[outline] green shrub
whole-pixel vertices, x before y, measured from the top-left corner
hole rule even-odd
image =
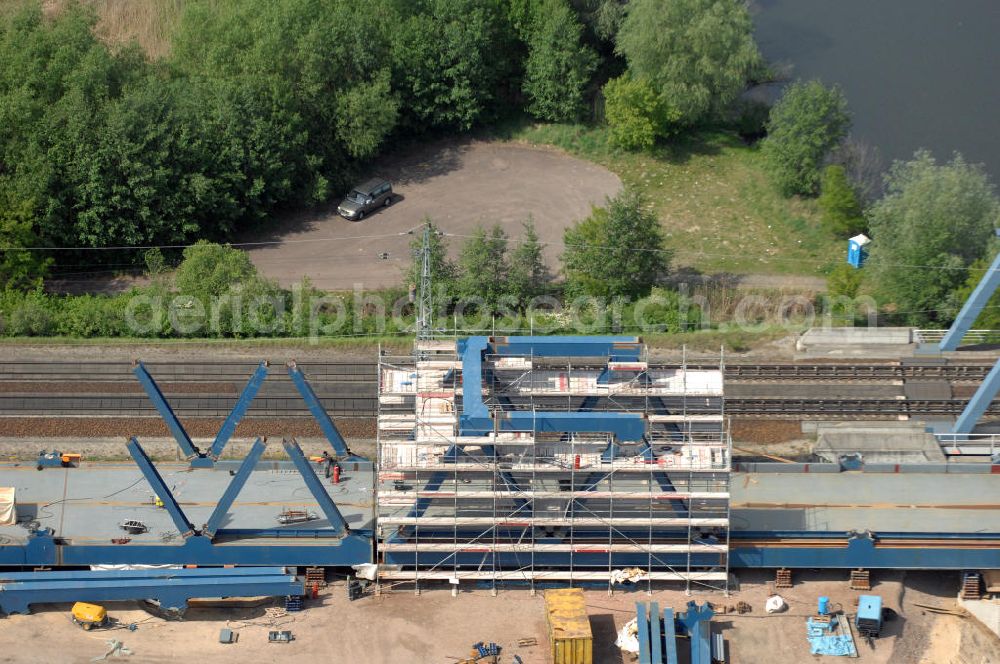
[[[45,294],[39,291],[35,291],[26,295],[21,301],[12,307],[8,316],[6,332],[10,336],[43,336],[50,335],[53,330],[53,318],[50,306]]]
[[[626,74],[618,78],[610,80],[603,88],[605,100],[605,116],[613,143],[618,146],[630,150],[649,149],[653,147],[657,139],[667,135],[672,120],[676,120],[678,116],[668,112],[647,80],[634,78]]]
[[[849,237],[862,232],[866,229],[866,223],[855,192],[848,180],[843,166],[837,165],[830,165],[824,169],[820,188],[821,192],[817,202],[822,214],[822,219],[824,223],[831,231],[840,236]]]
[[[760,146],[775,182],[785,195],[814,195],[819,185],[820,171],[824,158],[846,136],[850,123],[846,100],[838,86],[827,88],[817,81],[791,83],[771,110],[767,128],[769,133]]]

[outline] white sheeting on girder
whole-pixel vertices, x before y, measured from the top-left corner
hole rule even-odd
[[[90,566],[91,571],[127,571],[146,570],[169,569],[183,569],[183,565],[163,564],[99,564]]]
[[[15,487],[0,487],[0,525],[5,526],[15,525],[17,520],[15,497]]]

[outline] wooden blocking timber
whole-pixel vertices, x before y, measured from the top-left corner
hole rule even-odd
[[[869,570],[859,569],[857,570],[851,570],[850,577],[849,586],[851,590],[871,591],[870,574]]]
[[[792,574],[791,570],[782,568],[777,570],[775,574],[775,588],[792,588],[793,584],[792,579]]]

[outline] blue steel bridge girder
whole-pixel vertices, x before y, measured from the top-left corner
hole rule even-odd
[[[193,443],[190,437],[176,415],[157,384],[142,362],[135,362],[133,372],[146,392],[150,400],[162,417],[185,456],[187,460],[197,459],[201,455],[201,451]]]
[[[970,434],[985,413],[1000,390],[1000,358],[983,381],[958,418],[952,433],[963,434]]]
[[[135,364],[133,371],[151,401],[163,419],[192,467],[211,468],[220,457],[226,445],[255,398],[268,374],[268,366],[266,361],[262,361],[251,376],[236,403],[224,421],[208,451],[204,452],[194,444],[153,377],[141,361]]]
[[[345,440],[303,374],[294,361],[290,361],[287,365],[287,372],[306,404],[310,412],[338,456],[351,460],[363,460],[362,458],[354,455],[349,449]]]
[[[327,519],[330,526],[336,535],[345,535],[349,533],[348,524],[332,499],[326,491],[318,477],[296,441],[285,439],[282,444],[286,452],[298,470],[314,498]]]
[[[183,511],[170,490],[165,483],[156,468],[135,437],[132,437],[127,444],[127,448],[145,478],[158,498],[162,501],[165,508],[181,535],[186,538],[196,534],[194,527]]]
[[[1000,287],[1000,254],[998,254],[989,268],[964,304],[952,325],[939,344],[939,351],[956,351],[964,336],[972,327],[979,315],[986,306],[994,292]],[[996,232],[1000,236],[1000,229]]]
[[[230,413],[219,430],[209,450],[208,455],[212,461],[218,461],[226,445],[255,398],[268,374],[268,365],[267,361],[261,361],[251,376]]]
[[[251,475],[266,448],[266,441],[258,438],[236,472],[202,530],[202,534],[210,539],[215,537],[233,503]]]
[[[501,480],[508,490],[515,492],[522,492],[523,490],[519,485],[511,472],[507,470],[500,470],[498,473]],[[532,512],[532,504],[526,499],[522,498],[518,498],[514,500],[516,507],[516,512],[522,515],[530,515]],[[494,445],[483,445],[481,449],[486,457],[493,459],[497,458],[497,452]]]

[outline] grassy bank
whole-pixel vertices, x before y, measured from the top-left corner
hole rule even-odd
[[[843,244],[821,225],[815,200],[784,199],[767,178],[759,151],[744,144],[735,134],[724,132],[705,132],[681,138],[650,153],[629,153],[610,146],[606,127],[532,124],[510,129],[504,137],[532,144],[554,146],[602,165],[616,173],[626,185],[640,190],[655,208],[667,232],[667,242],[676,250],[675,265],[707,273],[761,274],[822,276],[832,265],[842,260]]]
[[[370,355],[374,361],[379,348],[390,353],[408,354],[413,346],[413,336],[374,336],[370,337],[320,337],[314,340],[299,338],[211,339],[90,338],[84,339],[68,337],[0,337],[0,348],[11,350],[18,348],[37,348],[74,346],[82,348],[95,349],[102,347],[126,347],[140,349],[159,349],[175,351],[230,351],[248,352],[256,350],[271,352],[287,349],[296,350],[328,349],[351,353],[353,357]],[[750,330],[708,330],[677,333],[651,333],[639,335],[651,349],[679,350],[683,346],[694,352],[716,353],[723,347],[729,352],[747,352],[794,333],[799,330],[769,325]]]
[[[184,8],[191,0],[78,0],[81,4],[92,7],[98,16],[97,35],[110,46],[119,46],[134,42],[139,44],[151,58],[159,58],[168,54],[173,33],[179,22]],[[18,10],[29,0],[0,0],[0,15]],[[42,4],[46,12],[51,15],[58,12],[67,5],[70,0],[44,0]]]

